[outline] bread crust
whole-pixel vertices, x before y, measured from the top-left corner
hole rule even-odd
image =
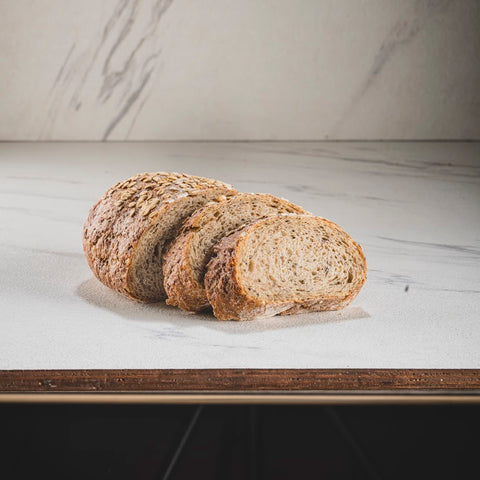
[[[167,296],[166,303],[173,306],[177,306],[182,309],[188,311],[199,311],[209,306],[208,300],[205,297],[203,286],[199,284],[195,277],[193,270],[188,260],[188,251],[191,239],[191,225],[188,228],[179,234],[168,250],[164,258],[164,286]],[[190,225],[192,217],[186,223]]]
[[[208,264],[205,279],[205,286],[209,302],[213,308],[214,315],[221,320],[252,320],[257,318],[273,316],[277,314],[288,315],[305,312],[337,310],[346,306],[357,296],[366,279],[366,260],[360,245],[352,240],[353,244],[358,250],[362,263],[363,278],[359,285],[347,297],[341,298],[332,296],[300,301],[294,299],[278,302],[267,302],[252,296],[244,289],[239,278],[237,256],[248,233],[266,221],[271,221],[272,217],[258,220],[238,230],[229,236],[222,239],[214,248],[214,255]],[[334,228],[341,230],[339,226],[325,219],[320,219]],[[314,218],[320,218],[303,215],[294,215],[299,217]]]
[[[210,306],[203,282],[199,282],[189,260],[189,254],[194,236],[197,230],[202,227],[204,216],[211,210],[213,202],[211,202],[195,212],[185,223],[182,229],[170,246],[164,257],[164,286],[168,297],[166,303],[180,308],[187,311],[200,311]],[[268,194],[239,194],[246,197],[255,196],[255,200],[262,200],[266,202],[275,203],[298,213],[309,214],[303,208],[292,203],[287,200]],[[215,203],[223,203],[227,198]]]
[[[249,296],[241,286],[237,279],[236,256],[238,245],[242,238],[243,232],[249,227],[245,227],[224,238],[214,247],[214,254],[207,266],[207,271],[205,277],[205,284],[208,301],[212,305],[215,316],[220,320],[237,320],[246,319],[245,317],[248,312],[256,312],[264,308],[264,304],[254,298]]]
[[[156,172],[139,174],[116,184],[107,191],[91,209],[84,226],[83,237],[83,247],[89,265],[96,277],[107,286],[128,297],[139,300],[133,291],[129,282],[129,270],[135,249],[143,234],[152,226],[161,220],[162,214],[177,200],[183,197],[198,195],[206,190],[217,189],[219,195],[237,192],[229,185],[216,180],[179,173]]]

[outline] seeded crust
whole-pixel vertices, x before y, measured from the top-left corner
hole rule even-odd
[[[130,267],[136,250],[143,235],[162,220],[162,215],[174,208],[177,201],[186,197],[198,197],[198,201],[205,203],[218,196],[228,196],[236,193],[233,187],[220,181],[178,173],[159,172],[138,174],[110,188],[91,209],[84,226],[83,245],[88,264],[97,278],[107,286],[130,298],[147,302],[159,301],[166,297],[160,280],[161,290],[153,295],[141,294],[132,287],[132,273]],[[176,231],[169,232],[171,238],[177,233],[183,219],[193,212],[180,212]]]
[[[164,287],[168,298],[166,304],[177,306],[186,311],[198,311],[207,308],[209,304],[204,286],[204,277],[206,265],[211,257],[214,244],[218,242],[221,238],[245,224],[266,216],[282,213],[307,213],[304,209],[284,199],[267,194],[242,193],[219,202],[211,202],[195,212],[185,223],[182,230],[170,246],[164,257]],[[210,233],[209,228],[214,230],[215,237],[209,237]],[[199,242],[205,250],[199,249]],[[200,243],[208,241],[207,246]]]
[[[214,248],[214,255],[208,264],[205,279],[205,287],[208,299],[213,308],[214,314],[219,320],[252,320],[258,318],[268,317],[278,314],[287,315],[305,312],[337,310],[347,306],[358,294],[366,279],[366,261],[361,246],[355,242],[337,225],[323,218],[303,215],[281,215],[262,219],[247,225],[221,240]],[[347,289],[341,294],[337,293],[333,295],[327,291],[316,297],[300,299],[293,297],[279,301],[266,300],[250,293],[244,287],[239,265],[239,254],[248,236],[255,234],[255,230],[266,223],[277,223],[280,230],[285,217],[296,217],[296,222],[312,222],[331,230],[334,235],[338,234],[345,238],[352,256],[349,260],[356,259],[356,269],[361,273],[355,280],[354,288]]]

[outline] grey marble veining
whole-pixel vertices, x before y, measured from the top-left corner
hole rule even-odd
[[[351,100],[348,104],[337,123],[332,130],[332,137],[335,138],[343,124],[350,117],[352,112],[362,100],[365,96],[367,92],[374,84],[378,76],[387,63],[394,55],[396,51],[413,40],[423,29],[428,21],[433,21],[438,14],[444,13],[452,0],[441,0],[432,2],[422,1],[415,2],[410,10],[404,13],[402,17],[397,20],[383,40],[373,59],[372,64],[364,79],[359,85]]]
[[[110,104],[110,118],[105,124],[101,139],[107,140],[117,125],[129,114],[128,136],[148,96],[147,90],[153,73],[157,66],[161,48],[157,46],[158,40],[156,36],[161,18],[168,9],[173,0],[157,0],[153,2],[146,2],[119,0],[114,7],[111,16],[106,19],[99,38],[93,37],[86,51],[75,52],[76,42],[72,44],[56,76],[51,89],[51,97],[49,101],[48,116],[39,139],[51,137],[60,113],[74,112],[97,105]]]
[[[365,0],[361,2],[348,0],[272,0],[232,2],[221,0],[83,0],[79,2],[18,0],[0,3],[0,79],[0,140],[256,140],[393,139],[480,139],[480,119],[478,46],[480,42],[480,3],[476,0]]]
[[[480,368],[480,143],[325,143],[267,143],[158,143],[0,144],[0,368],[205,368],[209,367],[328,368],[404,367],[409,368]],[[134,303],[107,289],[94,278],[84,258],[81,243],[82,226],[90,207],[109,186],[139,171],[180,171],[219,178],[235,185],[239,190],[270,192],[303,205],[307,210],[335,221],[363,245],[369,269],[367,283],[355,302],[343,311],[278,317],[246,323],[218,322],[209,313],[190,315],[162,304],[148,305]]]

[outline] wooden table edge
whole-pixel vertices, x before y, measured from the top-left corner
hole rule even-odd
[[[276,392],[304,394],[311,393],[323,395],[329,392],[342,394],[392,392],[398,395],[424,392],[433,394],[471,392],[480,392],[480,369],[121,369],[113,370],[91,369],[89,370],[0,370],[0,394],[71,393],[100,393],[109,394],[118,392],[135,394],[140,392],[144,395],[150,393],[184,394],[190,392],[206,395],[222,392],[226,395],[240,394],[244,395],[266,393],[272,394]]]

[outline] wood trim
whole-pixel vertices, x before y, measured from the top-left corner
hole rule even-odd
[[[264,392],[268,391],[309,392],[355,392],[390,391],[400,392],[441,391],[467,391],[480,393],[480,369],[181,369],[149,370],[0,370],[0,392],[138,392]]]

